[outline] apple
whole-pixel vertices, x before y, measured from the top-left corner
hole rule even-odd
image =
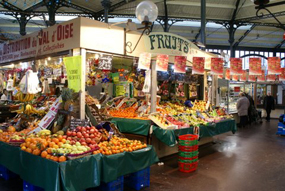
[[[70,137],[68,137],[67,140],[71,141],[73,139]]]
[[[96,141],[95,140],[91,140],[90,144],[91,143],[92,144],[96,144]]]
[[[85,126],[84,128],[83,126],[81,129],[81,132],[85,132],[86,130]]]
[[[88,130],[90,130],[92,128],[88,126],[88,127],[85,128]]]
[[[79,126],[76,128],[77,131],[81,131],[81,128],[83,127]]]
[[[82,133],[81,132],[77,132],[77,136],[78,138],[82,138]]]
[[[95,135],[94,134],[90,134],[90,138],[95,138]]]
[[[86,143],[91,143],[91,139],[90,138],[86,138]]]
[[[73,145],[77,142],[73,140],[69,143],[72,145]]]
[[[90,134],[90,131],[88,130],[85,132],[88,134]]]
[[[97,147],[95,145],[91,145],[89,146],[91,150],[93,150]]]
[[[95,129],[91,129],[90,132],[91,134],[95,133]]]
[[[77,133],[76,132],[72,132],[72,136],[76,136]]]
[[[87,146],[87,143],[85,142],[81,142],[82,147],[83,146]]]
[[[72,132],[71,131],[67,131],[66,135],[68,136],[72,136]]]

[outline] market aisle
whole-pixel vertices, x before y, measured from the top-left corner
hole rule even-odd
[[[178,191],[182,190],[201,191],[254,191],[252,190],[265,191],[271,190],[278,191],[285,191],[285,186],[284,182],[285,176],[284,152],[285,142],[285,137],[280,137],[275,135],[277,128],[278,120],[273,120],[269,123],[264,122],[260,125],[254,125],[246,129],[238,129],[238,132],[234,135],[231,133],[219,136],[217,143],[213,145],[211,144],[200,148],[200,155],[198,171],[190,174],[179,172],[177,169],[177,155],[171,157],[164,160],[165,165],[160,167],[156,165],[151,168],[151,190],[159,191],[174,190]]]
[[[285,176],[284,153],[285,141],[285,137],[280,137],[275,135],[277,128],[278,120],[273,120],[269,123],[264,122],[262,125],[254,125],[246,129],[241,129],[234,135],[231,133],[219,136],[216,144],[210,144],[200,148],[200,162],[197,172],[188,174],[177,171],[177,155],[166,158],[162,161],[166,164],[163,166],[154,165],[151,169],[151,187],[141,190],[153,190],[158,191],[173,190],[178,191],[182,190],[201,191],[242,191],[250,191],[255,190],[264,191],[272,190],[277,191],[285,190],[285,186],[284,182]],[[8,181],[0,180],[0,191],[22,191],[22,183],[20,179]]]

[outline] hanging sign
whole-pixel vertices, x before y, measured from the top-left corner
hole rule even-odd
[[[161,71],[166,72],[168,69],[169,56],[164,54],[160,54],[157,56],[156,65],[156,69],[157,71]]]
[[[187,57],[183,56],[175,56],[174,65],[174,73],[186,73],[186,65]]]
[[[141,69],[148,70],[150,69],[151,57],[151,53],[141,53],[139,57],[138,68]]]
[[[112,68],[112,55],[104,55],[100,57],[99,60],[98,68],[101,70],[111,70]]]
[[[234,81],[238,81],[239,79],[239,75],[232,75],[232,80]]]
[[[230,74],[233,75],[241,75],[242,71],[242,59],[240,58],[230,58]]]
[[[261,58],[249,58],[249,75],[262,75],[261,62]]]
[[[266,81],[265,72],[263,69],[261,72],[262,74],[257,76],[257,81]]]
[[[126,90],[125,92],[125,87],[122,85],[117,85],[116,88],[116,96],[125,96]]]
[[[276,81],[276,75],[274,74],[270,74],[266,76],[266,81]]]
[[[247,81],[247,71],[243,70],[242,73],[242,75],[240,77],[240,81],[245,81],[243,82]]]
[[[248,77],[248,81],[255,82],[256,80],[256,76],[254,75],[249,75]]]
[[[222,58],[211,58],[211,74],[214,75],[223,75],[223,64],[224,62]]]
[[[281,74],[279,76],[279,80],[281,81],[285,81],[285,68],[281,68]]]
[[[279,57],[268,57],[268,74],[281,74],[281,61]]]
[[[226,69],[225,79],[227,80],[231,80],[230,69]]]
[[[204,73],[205,58],[203,57],[193,57],[193,61],[192,74],[199,74],[203,75]]]
[[[82,76],[81,67],[81,56],[74,56],[72,57],[67,57],[63,58],[67,73],[68,85],[69,88],[75,90],[73,91],[77,92],[80,90],[81,86],[81,74]]]

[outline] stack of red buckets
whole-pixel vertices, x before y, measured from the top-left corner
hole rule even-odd
[[[198,166],[198,137],[197,135],[187,134],[188,135],[183,135],[179,136],[179,154],[178,163],[179,169],[181,172],[185,172],[187,173],[196,171],[196,170]]]

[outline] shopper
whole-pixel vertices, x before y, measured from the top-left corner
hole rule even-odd
[[[8,100],[7,95],[8,97],[8,93],[6,89],[5,90],[4,88],[3,93],[1,97],[1,101],[7,101]]]
[[[245,127],[248,121],[248,111],[250,104],[249,100],[248,99],[242,91],[239,95],[240,97],[237,102],[237,105],[236,105],[239,117],[240,117],[240,125],[241,127]]]
[[[270,121],[270,116],[271,110],[274,110],[275,108],[275,101],[273,97],[272,95],[271,97],[271,92],[268,92],[267,96],[264,98],[264,103],[263,101],[264,105],[264,109],[265,109],[267,114],[266,121],[270,122],[268,121]]]

